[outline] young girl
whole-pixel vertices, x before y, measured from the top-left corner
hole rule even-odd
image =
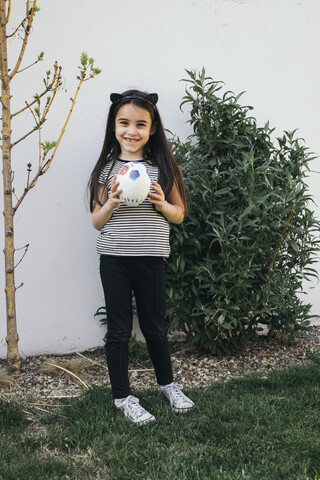
[[[100,233],[97,242],[97,251],[100,255],[100,274],[105,296],[108,324],[106,339],[106,354],[109,374],[115,406],[123,411],[125,416],[135,423],[144,423],[156,419],[139,404],[139,400],[130,394],[128,374],[128,344],[132,328],[132,290],[135,297],[140,327],[146,341],[148,350],[162,394],[167,398],[172,409],[177,412],[186,412],[194,406],[193,402],[181,392],[181,386],[173,383],[172,367],[164,320],[165,312],[165,266],[164,257],[169,257],[169,222],[180,223],[184,220],[186,209],[186,197],[181,173],[169,148],[157,107],[158,95],[145,93],[137,90],[130,90],[121,94],[111,93],[111,104],[102,151],[89,181],[90,205],[93,225]],[[126,162],[138,161],[146,166],[152,181],[148,197],[139,206],[128,206],[119,197],[120,192],[117,175]]]

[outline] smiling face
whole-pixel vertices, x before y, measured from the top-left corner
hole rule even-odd
[[[153,132],[152,122],[150,114],[146,109],[137,106],[131,103],[120,106],[115,119],[115,136],[120,145],[121,151],[119,158],[123,160],[139,160],[143,159],[143,154],[144,148]]]

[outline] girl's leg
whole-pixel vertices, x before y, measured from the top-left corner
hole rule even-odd
[[[100,274],[105,296],[108,326],[106,337],[106,355],[109,374],[113,397],[116,399],[121,399],[126,397],[130,394],[128,374],[128,343],[131,335],[132,327],[132,283],[127,263],[125,258],[102,255],[100,259]]]
[[[163,257],[137,257],[134,272],[134,289],[140,326],[142,332],[145,337],[150,357],[154,366],[158,385],[165,385],[170,384],[173,380],[172,367],[167,336],[164,319],[165,315],[165,263]]]

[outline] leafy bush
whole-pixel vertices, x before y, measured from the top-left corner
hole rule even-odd
[[[255,119],[249,115],[251,108],[237,103],[241,95],[236,96],[231,92],[222,93],[222,83],[205,76],[205,70],[199,73],[188,70],[186,94],[181,105],[187,104],[191,107],[189,120],[194,132],[184,143],[174,136],[172,147],[182,169],[191,198],[191,210],[183,224],[172,227],[172,253],[168,263],[168,292],[167,313],[169,330],[183,330],[195,344],[216,353],[229,351],[238,346],[241,339],[245,339],[258,331],[259,324],[266,325],[270,333],[277,331],[291,333],[307,327],[311,305],[303,303],[300,297],[303,279],[318,275],[312,267],[319,248],[319,223],[309,206],[312,201],[305,181],[310,161],[314,158],[294,132],[284,132],[282,137],[272,140],[273,131],[267,123],[262,129],[258,127]]]

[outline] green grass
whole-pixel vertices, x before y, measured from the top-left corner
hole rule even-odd
[[[158,421],[142,426],[131,425],[113,406],[110,389],[101,387],[93,388],[86,392],[81,399],[73,399],[53,413],[36,412],[30,403],[22,406],[0,400],[0,477],[5,480],[87,479],[202,480],[282,480],[320,480],[320,369],[318,365],[310,365],[274,373],[269,378],[250,377],[213,386],[205,390],[185,390],[196,403],[196,408],[184,415],[175,414],[160,398],[158,391],[150,390],[138,394],[142,405],[154,413]]]

